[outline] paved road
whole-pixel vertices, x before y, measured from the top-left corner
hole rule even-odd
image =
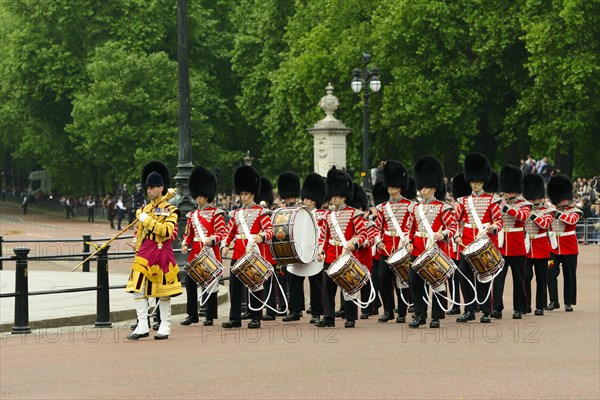
[[[0,339],[0,399],[33,398],[261,398],[270,399],[289,398],[342,399],[387,398],[552,399],[557,398],[596,399],[600,398],[600,246],[584,246],[579,260],[578,277],[578,304],[573,313],[565,313],[563,309],[547,312],[544,317],[526,316],[523,320],[502,319],[488,325],[473,323],[459,325],[449,318],[442,321],[442,329],[409,330],[406,324],[377,323],[375,319],[360,321],[355,329],[344,329],[339,321],[335,329],[315,330],[304,317],[299,323],[265,322],[260,330],[241,329],[229,331],[195,325],[186,328],[175,323],[170,340],[159,342],[150,339],[132,343],[124,338],[129,332],[128,323],[118,323],[111,329],[96,329],[91,326],[54,328],[34,331],[31,335],[1,334]],[[509,300],[511,284],[507,282],[505,294]],[[221,316],[227,312],[227,303],[220,308]]]

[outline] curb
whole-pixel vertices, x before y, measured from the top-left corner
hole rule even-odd
[[[96,314],[88,314],[69,317],[31,321],[29,323],[30,330],[53,328],[68,326],[72,326],[95,325],[96,321]],[[111,323],[132,320],[136,319],[136,309],[128,309],[126,310],[112,311],[109,318]],[[186,303],[172,304],[172,315],[182,314],[186,313]],[[219,290],[218,301],[219,305],[227,302],[229,298],[228,289],[223,290]],[[13,323],[0,324],[0,333],[11,332],[13,327]]]

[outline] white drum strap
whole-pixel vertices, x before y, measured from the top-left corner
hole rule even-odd
[[[395,229],[399,236],[401,241],[403,242],[405,241],[405,237],[403,232],[395,216],[391,207],[390,202],[386,203],[386,210],[388,213],[388,215],[391,220],[393,224]]]
[[[434,233],[428,220],[426,217],[424,210],[424,204],[419,204],[418,209],[419,215],[424,226],[428,234],[430,243],[435,245]],[[425,246],[428,247],[430,246]]]
[[[242,217],[243,213],[243,209],[237,213],[238,217],[238,222],[244,232],[244,234],[248,242],[247,250],[251,246],[253,245],[254,239],[251,235],[249,229],[245,220],[246,219]]]
[[[532,239],[531,234],[530,236],[529,232],[526,232],[525,235],[525,243],[526,253],[529,253],[531,249]]]
[[[202,243],[205,243],[206,239],[206,237],[204,233],[202,225],[199,220],[198,215],[199,211],[193,213],[193,221],[195,229],[195,230],[200,238]]]
[[[476,209],[474,205],[473,197],[469,196],[467,200],[470,209],[475,223],[476,224],[479,231],[479,235],[481,235],[484,231],[484,229],[481,221],[477,213]]]
[[[342,243],[344,248],[347,246],[347,241],[344,235],[341,230],[336,217],[335,212],[331,212],[331,220],[335,230],[340,239],[341,243]]]

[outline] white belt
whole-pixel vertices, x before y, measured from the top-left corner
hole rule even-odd
[[[199,237],[194,237],[193,241],[196,242],[201,242],[201,238]]]
[[[398,232],[396,231],[384,231],[384,234],[388,236],[394,237],[399,236]]]
[[[539,233],[541,234],[537,234],[530,237],[531,239],[535,239],[542,238],[547,236],[547,233]]]
[[[333,240],[329,240],[329,244],[333,245],[334,246],[341,246],[339,247],[343,246],[342,242],[340,241]]]
[[[473,223],[465,223],[464,226],[465,227],[473,229],[475,229],[477,228],[477,224]],[[482,223],[483,227],[485,228],[489,227],[490,224],[488,223]]]
[[[244,234],[239,234],[234,236],[236,237],[234,238],[239,239],[246,239],[246,235]]]
[[[523,227],[517,227],[515,228],[503,228],[502,231],[505,232],[519,232],[523,231]]]
[[[577,233],[574,231],[568,231],[570,232],[565,232],[559,233],[557,232],[555,233],[557,237],[562,237],[571,235],[575,235]]]
[[[423,238],[427,238],[428,237],[428,233],[426,232],[417,232],[416,231],[415,236]]]

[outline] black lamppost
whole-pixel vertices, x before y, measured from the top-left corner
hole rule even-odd
[[[368,106],[369,92],[369,88],[374,92],[378,92],[381,87],[381,83],[379,79],[379,69],[375,67],[369,70],[368,65],[371,60],[371,55],[363,53],[363,67],[362,71],[356,67],[353,71],[353,80],[351,83],[352,90],[356,93],[360,93],[361,89],[363,89],[364,110],[363,125],[363,138],[362,161],[362,170],[361,174],[363,178],[363,186],[364,190],[372,188],[369,182],[369,175],[370,171],[369,166],[369,142],[368,138],[369,134],[369,111]]]

